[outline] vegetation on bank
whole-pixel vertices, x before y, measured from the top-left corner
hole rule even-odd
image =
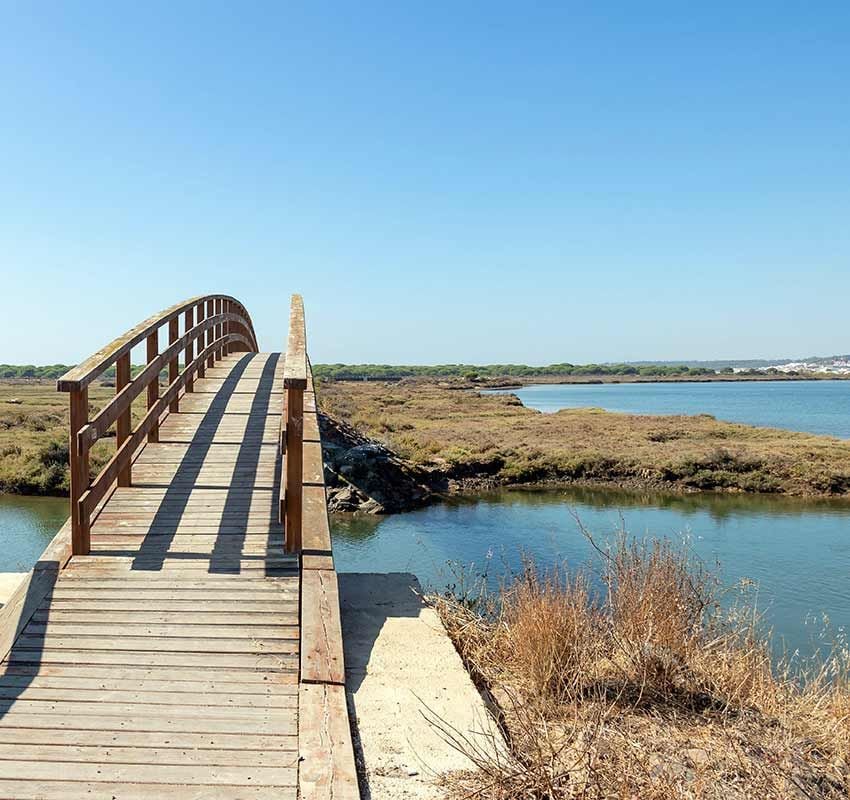
[[[577,572],[564,567],[540,574],[531,565],[497,594],[450,594],[434,601],[448,631],[472,675],[497,707],[507,749],[432,720],[447,739],[469,755],[477,769],[450,780],[458,796],[497,800],[557,798],[669,800],[677,798],[788,800],[847,798],[850,791],[850,652],[843,640],[821,661],[772,664],[770,638],[761,632],[757,614],[744,596],[737,604],[722,604],[717,578],[682,548],[665,541],[634,541],[621,532],[610,548],[597,548],[598,562]]]
[[[513,364],[478,365],[464,364],[432,365],[388,365],[366,364],[355,365],[339,364],[314,364],[313,368],[315,376],[321,379],[346,380],[394,381],[409,378],[461,378],[473,381],[503,381],[510,378],[526,380],[546,378],[677,378],[693,378],[734,375],[741,378],[774,376],[799,377],[799,373],[792,371],[785,374],[774,368],[762,369],[744,369],[737,372],[731,367],[712,368],[703,366],[647,364],[591,364],[577,365],[569,363],[563,363],[539,367]]]
[[[60,364],[40,366],[30,365],[18,365],[0,364],[0,378],[5,379],[18,379],[27,378],[50,379],[57,379],[70,369],[70,366]]]
[[[621,414],[594,409],[570,409],[547,415],[527,408],[513,395],[492,395],[453,388],[451,383],[419,380],[390,383],[325,381],[320,386],[321,409],[384,443],[404,458],[430,470],[434,476],[476,485],[485,482],[504,484],[568,481],[692,490],[714,489],[806,495],[845,495],[850,493],[850,442],[822,436],[722,422],[708,415],[688,416],[650,416]]]
[[[53,381],[20,380],[0,382],[0,492],[34,495],[66,495],[69,488],[68,422],[68,395],[58,392]],[[108,437],[96,444],[92,451],[91,468],[94,474],[100,470],[114,451],[114,439]],[[90,417],[114,394],[115,389],[96,382],[89,387]],[[133,418],[139,419],[141,408],[137,402]]]

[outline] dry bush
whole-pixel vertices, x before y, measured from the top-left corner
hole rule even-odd
[[[434,601],[456,646],[477,682],[497,705],[508,751],[498,755],[434,720],[446,738],[469,755],[476,769],[452,779],[451,790],[462,795],[489,798],[770,798],[847,798],[850,794],[850,660],[846,649],[836,649],[828,658],[791,669],[787,661],[772,667],[770,638],[760,632],[759,617],[748,607],[724,608],[719,601],[720,588],[713,572],[691,557],[686,547],[659,540],[637,541],[620,533],[606,549],[596,546],[598,571],[560,568],[541,573],[528,562],[522,574],[494,595],[483,594],[476,603],[452,594]]]

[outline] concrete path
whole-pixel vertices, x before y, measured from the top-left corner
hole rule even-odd
[[[355,731],[355,748],[367,785],[361,787],[365,800],[430,800],[444,795],[439,786],[439,775],[472,767],[469,761],[441,738],[435,727],[422,714],[438,718],[467,736],[472,731],[495,731],[494,723],[435,612],[421,603],[419,581],[409,573],[377,574],[339,574],[339,582],[349,707]]]
[[[0,608],[4,605],[27,573],[13,572],[2,572],[0,575]]]

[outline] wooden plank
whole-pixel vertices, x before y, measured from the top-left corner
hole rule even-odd
[[[199,669],[212,668],[216,669],[272,671],[298,670],[298,656],[278,654],[266,655],[234,653],[188,653],[150,652],[143,650],[117,650],[109,651],[87,650],[56,650],[32,651],[13,647],[8,656],[8,662],[18,664],[91,664],[131,666],[182,667]]]
[[[249,691],[243,686],[251,686],[255,692],[279,691],[281,686],[287,686],[297,681],[297,675],[290,671],[268,672],[208,667],[203,670],[202,676],[192,668],[175,668],[154,665],[144,666],[134,664],[125,666],[59,663],[55,664],[6,664],[4,676],[48,677],[65,679],[72,678],[95,679],[101,681],[135,681],[152,682],[170,681],[174,691],[195,691],[195,685],[212,684],[216,686],[226,686],[226,691],[237,691],[233,684],[238,684],[238,691]]]
[[[33,780],[37,781],[55,779],[57,775],[62,775],[64,780],[104,782],[144,782],[152,784],[172,784],[294,786],[297,779],[297,770],[290,757],[288,766],[214,766],[151,764],[90,763],[57,761],[11,761],[0,760],[0,780],[7,778]]]
[[[345,677],[337,577],[333,570],[305,570],[302,574],[301,615],[301,681],[306,682],[324,682],[344,685]]]
[[[32,633],[25,631],[18,639],[12,651],[22,657],[25,651],[32,651],[36,660],[40,653],[50,650],[90,651],[107,651],[114,653],[125,651],[178,654],[193,653],[290,655],[298,652],[298,640],[290,638],[242,638],[171,636],[124,635],[106,639],[100,635],[85,635],[77,634],[66,636],[59,633]]]
[[[113,800],[148,800],[164,796],[176,800],[295,800],[296,793],[294,788],[267,787],[182,785],[141,783],[125,783],[66,781],[60,779],[33,781],[26,779],[0,780],[0,800],[64,800],[82,798],[109,798]]]
[[[344,686],[321,684],[302,684],[299,693],[299,751],[300,757],[299,782],[299,797],[303,800],[359,800],[359,792],[345,696]]]
[[[32,618],[33,624],[56,622],[133,625],[162,625],[185,624],[186,614],[182,611],[153,611],[146,608],[129,611],[111,610],[103,608],[59,609],[51,607],[36,611]],[[255,627],[263,627],[276,624],[298,626],[297,602],[292,601],[289,605],[289,611],[277,610],[268,613],[234,612],[197,612],[192,614],[192,624],[205,627],[220,626],[228,627],[236,626],[248,632]]]
[[[136,715],[130,716],[125,712],[117,712],[113,715],[96,711],[101,704],[68,704],[54,703],[54,707],[61,707],[67,711],[46,709],[44,713],[34,711],[31,704],[25,701],[5,712],[0,722],[0,729],[21,728],[98,730],[149,732],[261,734],[268,736],[295,735],[297,731],[294,714],[281,714],[269,719],[255,717],[235,716],[232,712],[221,711],[221,717],[176,714],[174,708],[170,707],[167,714],[152,716],[146,713],[143,705],[136,706]]]
[[[167,736],[155,731],[123,731],[120,735],[120,744],[116,746],[116,732],[112,730],[85,729],[84,734],[71,728],[58,728],[52,731],[48,728],[5,727],[0,726],[0,742],[7,744],[47,744],[133,747],[152,748],[184,748],[198,751],[226,749],[241,752],[247,751],[276,752],[282,760],[286,753],[298,748],[296,734],[276,735],[242,733],[230,734],[210,732],[203,733],[169,732]]]
[[[97,703],[107,702],[125,704],[147,704],[160,713],[167,713],[167,709],[156,709],[160,706],[181,705],[197,705],[205,707],[282,709],[293,708],[297,703],[295,694],[230,694],[211,692],[200,694],[185,692],[157,691],[145,686],[135,691],[94,689],[82,687],[78,684],[53,686],[45,686],[32,679],[26,682],[19,675],[20,685],[11,684],[7,681],[0,683],[0,700],[32,700],[44,702],[71,701]]]
[[[326,499],[326,492],[324,486],[304,486],[304,520],[302,550],[302,569],[334,569],[331,541]]]
[[[322,453],[321,444],[317,442],[305,442],[303,449],[303,481],[305,485],[309,485],[324,486],[324,467]]]
[[[77,610],[91,611],[94,607],[104,611],[163,612],[197,613],[208,612],[228,613],[234,611],[234,601],[229,599],[219,600],[182,600],[178,599],[148,600],[143,603],[135,598],[110,599],[96,606],[90,599],[59,599],[41,607],[46,611]],[[277,614],[298,609],[298,599],[294,597],[290,600],[277,600],[272,602],[251,601],[237,606],[240,613],[264,614]]]
[[[283,762],[292,761],[280,751],[221,750],[217,749],[193,750],[169,747],[146,748],[114,746],[42,744],[15,745],[0,743],[0,760],[84,762],[99,764],[158,764],[179,766],[190,765],[223,766],[244,766],[248,764],[259,767],[278,767]]]

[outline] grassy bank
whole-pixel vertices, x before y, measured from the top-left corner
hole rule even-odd
[[[54,380],[0,380],[0,492],[36,495],[66,495],[68,490],[68,395],[56,391]],[[96,383],[89,387],[90,417],[114,394],[114,388]],[[108,438],[97,443],[92,452],[91,467],[95,473],[104,465],[114,450],[114,441]]]
[[[402,456],[456,482],[493,482],[501,484],[560,481],[685,490],[716,490],[784,493],[796,495],[847,495],[850,491],[850,442],[815,435],[722,422],[706,415],[658,417],[612,413],[596,409],[570,409],[548,415],[526,408],[512,395],[483,395],[473,391],[460,391],[451,383],[417,380],[392,383],[326,381],[319,385],[321,408],[386,444]]]
[[[757,617],[744,599],[731,611],[722,611],[717,580],[702,564],[690,560],[687,551],[664,542],[635,542],[622,535],[589,568],[572,572],[565,567],[541,576],[531,568],[496,595],[448,596],[435,601],[446,627],[474,678],[495,702],[508,743],[507,752],[495,751],[467,733],[442,727],[444,735],[470,755],[478,768],[472,773],[454,776],[453,787],[460,796],[496,799],[559,798],[668,800],[672,798],[763,799],[846,798],[850,789],[850,652],[839,648],[822,661],[805,665],[771,664],[771,641],[760,632]]]

